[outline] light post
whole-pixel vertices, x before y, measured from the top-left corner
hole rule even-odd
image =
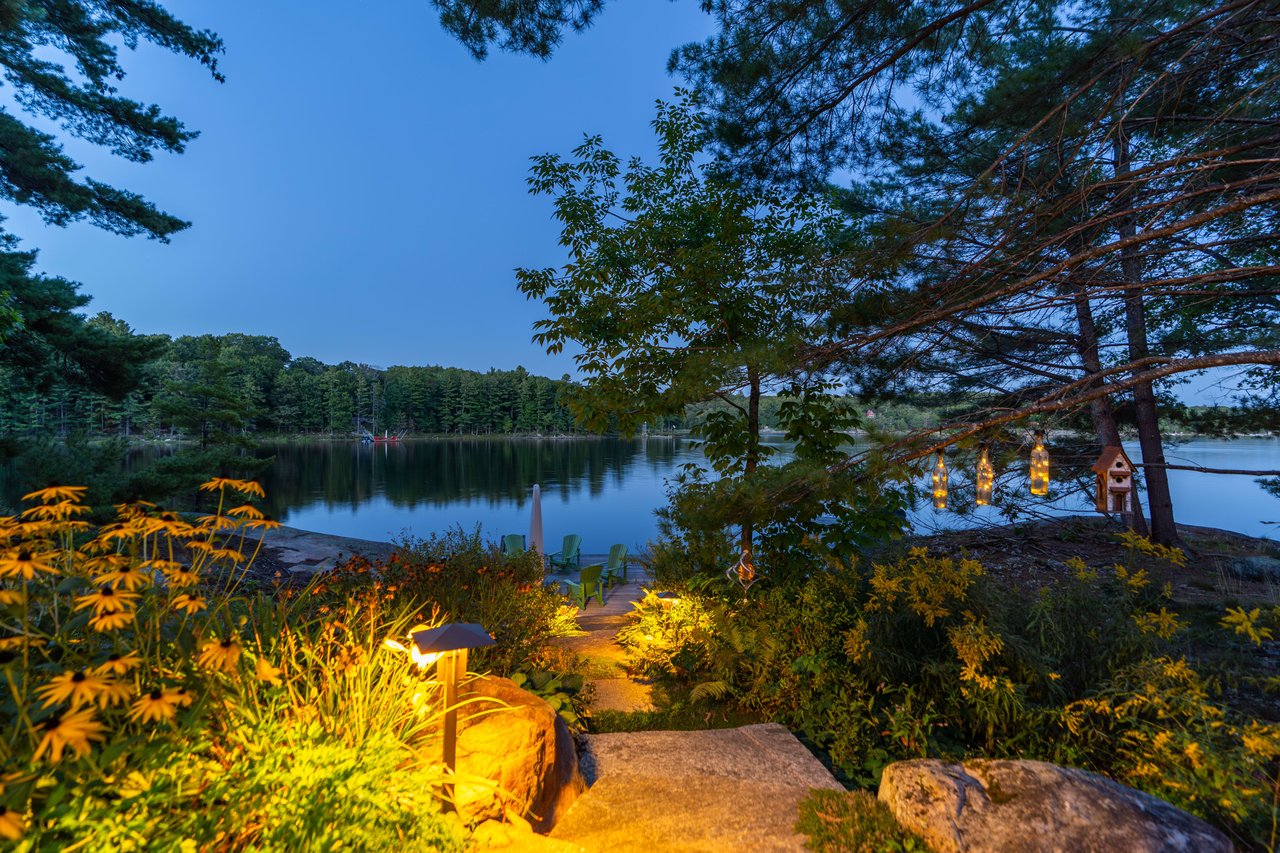
[[[494,640],[481,625],[474,623],[447,623],[432,629],[414,632],[411,638],[420,653],[436,656],[437,680],[443,685],[445,710],[443,752],[448,781],[444,785],[445,808],[455,808],[453,777],[456,767],[457,725],[457,683],[466,673],[468,649],[494,645]]]

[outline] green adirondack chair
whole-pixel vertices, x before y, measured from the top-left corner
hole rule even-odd
[[[627,558],[628,550],[625,544],[614,544],[610,549],[605,567],[606,576],[608,585],[612,586],[620,580],[624,584],[627,580],[627,574],[628,562]]]
[[[502,542],[502,551],[504,556],[509,557],[513,557],[518,556],[525,551],[525,538],[523,534],[508,534],[503,537]]]
[[[571,567],[581,567],[581,558],[580,554],[581,536],[576,534],[569,534],[564,537],[561,551],[551,554],[548,559],[552,567],[567,569]]]
[[[580,570],[578,582],[570,581],[565,582],[568,589],[568,594],[571,599],[577,601],[581,609],[585,609],[588,600],[593,597],[597,598],[601,605],[604,606],[604,583],[600,580],[604,568],[603,564],[595,564]]]

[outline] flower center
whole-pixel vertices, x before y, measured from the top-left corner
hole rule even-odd
[[[81,671],[75,673],[72,677],[71,681],[75,683],[83,682],[86,678],[85,672]]]
[[[162,692],[157,689],[152,691],[149,695],[151,700],[156,701],[162,698]]]
[[[26,550],[23,550],[18,553],[17,559],[21,562],[29,562],[32,560],[32,556],[30,552]]]

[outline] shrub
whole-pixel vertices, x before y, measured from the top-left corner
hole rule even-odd
[[[920,837],[904,829],[886,806],[865,790],[846,792],[814,789],[800,805],[796,830],[807,836],[805,848],[826,853],[924,853],[929,849]]]
[[[413,614],[372,594],[323,603],[309,595],[273,599],[241,595],[237,588],[251,562],[246,531],[271,526],[246,498],[262,497],[257,484],[217,479],[204,486],[218,498],[218,511],[191,523],[143,503],[120,506],[118,522],[96,529],[83,521],[82,488],[50,488],[27,497],[38,501],[18,518],[0,518],[0,665],[9,691],[0,704],[4,735],[0,745],[0,832],[30,850],[212,847],[229,850],[379,849],[411,843],[461,850],[462,828],[441,814],[439,743],[433,728],[437,689],[383,641],[410,632]]]
[[[544,585],[539,555],[530,551],[517,556],[505,556],[497,544],[484,542],[479,527],[469,532],[457,527],[444,534],[423,539],[408,538],[391,558],[380,563],[356,558],[321,577],[312,593],[319,601],[342,602],[357,592],[370,590],[403,607],[436,607],[442,620],[479,623],[495,638],[495,645],[472,651],[468,665],[475,671],[490,670],[505,675],[530,666],[551,638],[578,633],[574,609],[567,607],[557,591]]]
[[[725,583],[688,583],[674,607],[646,596],[619,637],[638,670],[665,678],[672,692],[784,723],[826,756],[838,776],[863,786],[875,786],[886,763],[909,758],[1027,757],[1089,767],[1165,798],[1253,843],[1265,843],[1273,819],[1280,734],[1275,727],[1239,719],[1211,700],[1207,685],[1185,662],[1168,656],[1172,639],[1185,624],[1168,609],[1167,592],[1154,589],[1141,570],[1120,565],[1100,574],[1073,560],[1064,576],[1032,595],[993,584],[976,561],[911,550],[896,559],[861,565],[814,560],[806,578],[790,585],[756,586],[746,595]],[[1229,613],[1225,623],[1244,636],[1261,635],[1261,615]]]

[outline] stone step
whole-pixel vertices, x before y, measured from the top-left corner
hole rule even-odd
[[[785,727],[774,724],[761,724],[732,729],[679,732],[648,732],[587,735],[582,767],[591,785],[554,827],[550,837],[593,851],[707,853],[723,851],[802,851],[804,838],[794,831],[798,804],[814,788],[843,789],[832,776]]]

